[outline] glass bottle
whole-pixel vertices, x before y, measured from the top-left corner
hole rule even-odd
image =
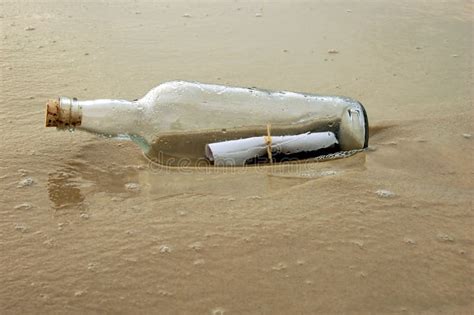
[[[143,98],[133,101],[105,99],[80,101],[74,98],[61,97],[57,100],[52,100],[47,103],[46,126],[68,130],[75,129],[112,137],[128,138],[139,144],[145,155],[153,161],[170,166],[185,165],[203,165],[212,163],[206,156],[206,144],[253,137],[271,137],[295,135],[319,132],[332,132],[337,139],[336,144],[330,148],[319,152],[312,152],[311,156],[330,151],[343,151],[366,148],[368,144],[368,123],[366,111],[358,101],[346,97],[309,94],[284,91],[274,91],[181,81],[173,81],[160,84],[151,90]]]

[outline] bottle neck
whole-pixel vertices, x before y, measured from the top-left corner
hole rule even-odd
[[[135,135],[139,133],[140,126],[142,125],[142,110],[138,103],[124,100],[101,99],[81,101],[65,97],[61,97],[58,101],[52,101],[47,104],[47,126],[55,126],[59,129],[78,129],[90,132],[109,136],[130,135]]]

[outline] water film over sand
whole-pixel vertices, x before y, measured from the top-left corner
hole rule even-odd
[[[406,313],[437,314],[469,314],[473,308],[473,141],[472,136],[473,9],[470,1],[317,1],[305,2],[261,2],[43,1],[0,1],[0,314],[83,314],[106,313],[129,314],[383,314]],[[176,79],[269,89],[350,96],[363,102],[371,121],[369,150],[346,159],[323,162],[226,169],[171,169],[151,164],[133,143],[100,138],[84,133],[57,132],[44,127],[44,105],[47,99],[62,95],[84,99],[106,98],[135,99],[159,83]]]

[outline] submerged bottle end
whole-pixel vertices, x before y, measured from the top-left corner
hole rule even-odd
[[[366,148],[368,147],[369,135],[369,125],[367,113],[364,106],[359,101],[359,104],[362,110],[364,118],[364,128],[365,132],[364,137],[364,147],[362,148]]]
[[[82,115],[79,107],[75,105],[73,100],[64,97],[57,99],[53,100],[49,100],[46,104],[46,108],[45,127],[55,127],[59,129],[69,129],[81,125]]]
[[[362,149],[368,147],[368,140],[369,130],[367,114],[364,107],[361,103],[356,104],[358,105],[348,108],[347,110],[343,115],[340,126],[339,131],[339,142],[341,149],[345,151],[357,149]]]

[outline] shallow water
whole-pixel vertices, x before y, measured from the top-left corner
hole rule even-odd
[[[33,3],[1,1],[0,6],[0,74],[0,140],[0,313],[5,314],[30,313],[141,313],[179,314],[406,313],[468,314],[473,306],[473,150],[472,137],[473,9],[470,1],[356,1],[279,3],[215,2],[108,2],[66,1]],[[103,139],[84,133],[59,132],[44,128],[44,101],[62,95],[84,99],[105,98],[136,99],[160,82],[178,79],[314,93],[348,95],[361,101],[367,109],[371,126],[370,151],[345,159],[319,163],[234,169],[169,169],[150,164],[132,143]]]

